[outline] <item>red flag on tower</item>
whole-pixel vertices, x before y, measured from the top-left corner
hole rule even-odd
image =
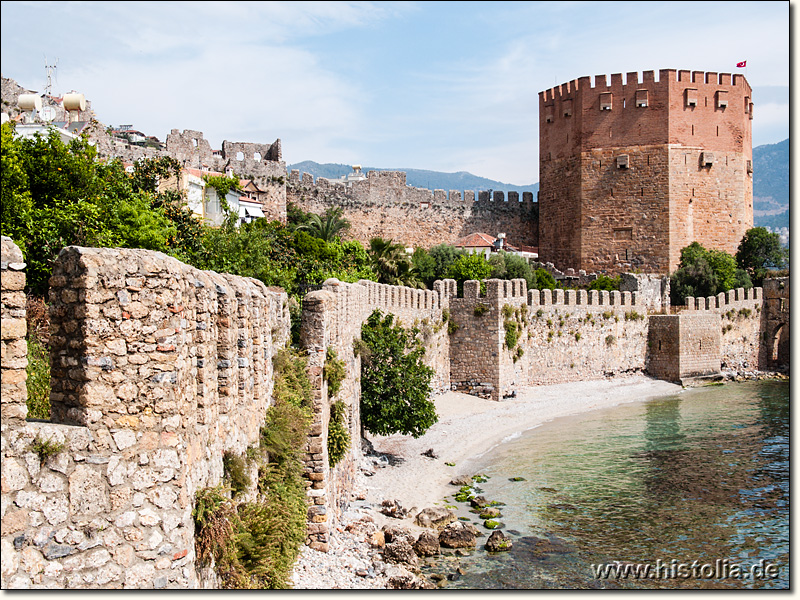
[[[735,65],[739,68],[745,68],[746,66],[746,61],[743,61],[738,63]]]

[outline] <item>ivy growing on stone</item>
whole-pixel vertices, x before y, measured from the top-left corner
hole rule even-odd
[[[339,358],[335,350],[329,346],[326,351],[326,361],[323,368],[323,374],[325,379],[328,384],[328,393],[329,397],[333,397],[339,392],[341,385],[346,375],[345,363]]]
[[[347,409],[343,401],[339,400],[331,404],[327,444],[329,465],[332,467],[339,463],[344,457],[346,452],[350,446],[350,435],[347,426],[348,419],[346,415]]]

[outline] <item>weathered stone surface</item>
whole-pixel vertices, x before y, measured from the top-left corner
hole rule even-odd
[[[415,521],[419,526],[440,529],[444,527],[448,524],[456,520],[456,514],[452,510],[440,507],[430,507],[422,510],[415,518]]]
[[[440,545],[438,536],[436,533],[429,531],[423,531],[419,536],[414,544],[414,551],[420,556],[424,557],[439,554],[440,550]]]
[[[440,545],[449,548],[464,548],[475,547],[477,542],[477,537],[475,528],[468,524],[458,521],[447,525],[439,534],[439,541]]]
[[[388,582],[387,587],[390,589],[435,589],[435,585],[423,578],[416,575],[407,569],[399,565],[389,565],[386,570],[386,574]]]
[[[382,528],[386,544],[401,540],[405,540],[411,544],[416,540],[414,534],[410,528],[400,525],[387,525]]]
[[[480,519],[495,519],[501,516],[501,511],[495,507],[487,506],[482,509],[479,515]]]
[[[78,466],[69,478],[70,511],[77,515],[96,515],[107,511],[109,507],[109,502],[103,478],[99,472],[88,466]]]
[[[497,552],[507,551],[512,548],[513,544],[511,539],[503,534],[503,532],[499,530],[494,530],[487,540],[485,546],[488,551]]]
[[[419,565],[419,560],[411,543],[406,539],[397,539],[384,546],[383,552],[384,560],[391,563],[398,563],[411,566],[415,568]]]

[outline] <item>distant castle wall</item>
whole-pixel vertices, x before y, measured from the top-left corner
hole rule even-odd
[[[364,181],[344,182],[319,178],[315,181],[311,175],[294,170],[290,174],[287,189],[287,201],[296,204],[305,211],[320,214],[333,207],[342,207],[345,217],[351,221],[350,237],[367,244],[372,237],[381,237],[410,246],[428,248],[443,243],[453,243],[460,238],[475,232],[482,232],[495,236],[499,233],[506,233],[508,244],[538,246],[538,206],[530,192],[508,192],[508,196],[502,191],[476,193],[472,190],[462,191],[431,190],[407,186],[404,172],[370,171]]]
[[[230,168],[240,178],[253,180],[266,193],[261,196],[263,212],[268,219],[286,222],[286,163],[282,160],[281,139],[269,144],[224,141],[221,151],[214,151],[201,131],[173,129],[167,137],[165,147],[161,149],[135,145],[113,138],[97,123],[88,125],[87,134],[94,143],[99,155],[104,158],[114,158],[131,163],[144,159],[150,159],[165,156],[174,158],[184,167],[223,173]]]

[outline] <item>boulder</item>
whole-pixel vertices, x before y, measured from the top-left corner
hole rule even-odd
[[[485,497],[481,496],[476,496],[470,500],[471,507],[483,509],[488,506],[490,503]]]
[[[418,569],[419,560],[411,543],[405,539],[398,539],[390,543],[386,543],[383,550],[384,559],[387,563],[391,563],[407,565]]]
[[[452,522],[456,520],[456,514],[452,510],[441,507],[431,507],[423,510],[416,515],[415,522],[422,527],[440,529]]]
[[[471,478],[467,476],[461,476],[455,478],[450,481],[450,485],[461,487],[466,486],[472,486],[473,482]]]
[[[501,511],[494,507],[486,507],[481,510],[480,515],[479,515],[481,519],[495,519],[501,517]]]
[[[385,525],[382,530],[386,544],[401,540],[406,540],[409,544],[413,544],[415,540],[413,532],[407,527],[399,525]]]
[[[386,574],[388,581],[386,586],[390,589],[434,589],[437,587],[434,584],[423,577],[419,577],[415,575],[408,570],[400,566],[392,565],[386,568]]]
[[[440,551],[440,545],[438,536],[434,533],[430,531],[423,531],[414,544],[414,549],[417,554],[418,555],[423,557],[437,555]]]
[[[486,550],[492,552],[501,552],[510,550],[513,544],[510,538],[506,536],[499,530],[495,530],[489,537],[485,545]]]
[[[393,518],[402,519],[408,515],[409,511],[401,506],[401,504],[396,500],[384,500],[381,505],[380,512],[385,515]]]
[[[448,548],[467,548],[476,546],[477,532],[473,526],[460,521],[456,521],[446,526],[439,534],[439,541],[440,545]]]

